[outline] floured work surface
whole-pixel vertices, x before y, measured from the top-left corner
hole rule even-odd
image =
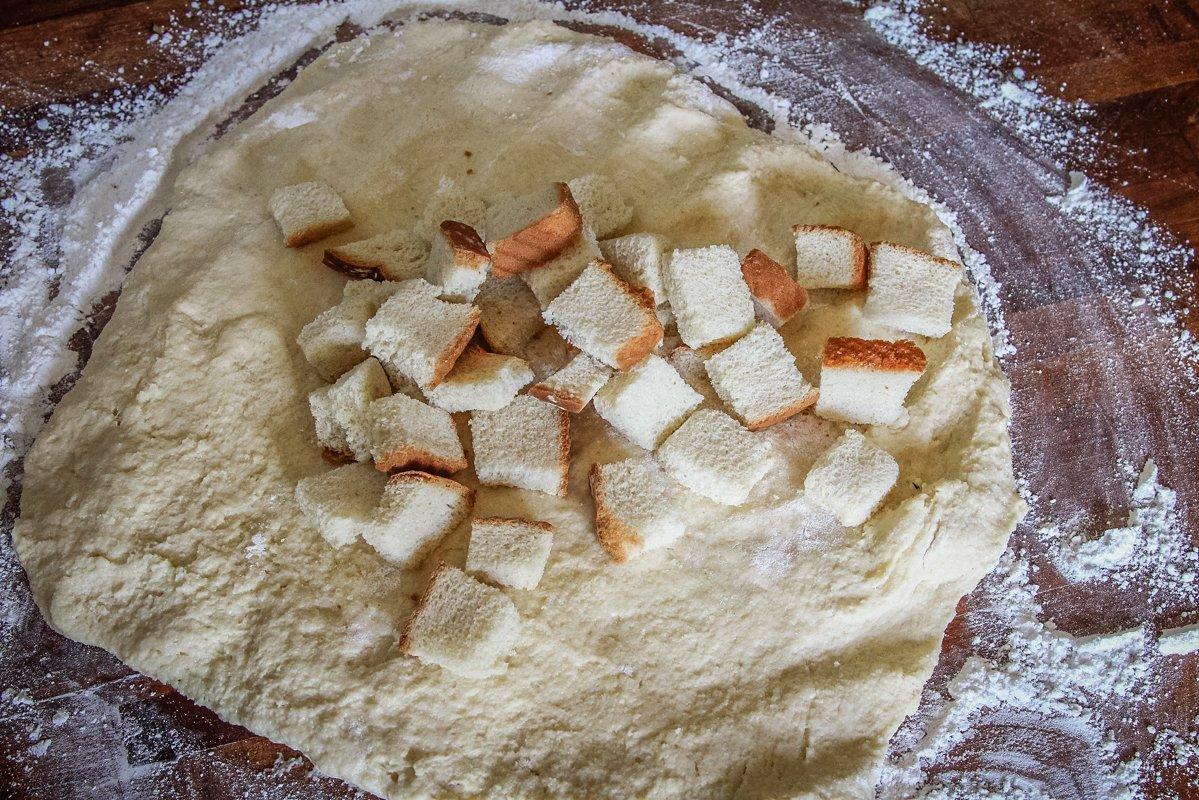
[[[913,710],[957,601],[993,564],[1018,516],[1006,430],[1007,385],[991,361],[986,325],[963,283],[951,334],[929,343],[930,369],[911,397],[909,426],[879,435],[901,464],[900,485],[865,531],[844,531],[795,497],[804,473],[833,430],[804,415],[768,431],[780,455],[746,506],[733,512],[697,504],[687,537],[672,549],[617,567],[605,557],[591,532],[586,467],[623,446],[589,411],[575,419],[570,496],[561,500],[510,490],[480,489],[475,516],[522,514],[554,522],[558,531],[545,576],[537,590],[516,596],[524,633],[504,675],[468,681],[398,654],[394,640],[432,564],[463,561],[463,533],[452,535],[419,573],[394,570],[366,548],[334,553],[299,515],[291,495],[297,479],[325,468],[314,441],[305,395],[320,383],[293,344],[298,328],[337,299],[343,279],[319,264],[319,248],[286,251],[266,210],[266,197],[278,185],[317,178],[331,182],[346,199],[358,226],[343,242],[417,218],[445,175],[486,197],[596,171],[620,181],[636,202],[632,229],[669,233],[677,247],[723,242],[785,258],[792,223],[840,223],[864,235],[949,254],[949,239],[932,212],[880,186],[848,179],[804,149],[749,130],[733,108],[666,65],[548,24],[502,27],[431,22],[333,47],[289,87],[181,176],[161,233],[135,269],[82,377],[29,455],[15,543],[39,603],[59,631],[105,648],[231,720],[302,750],[322,769],[385,796],[871,796],[877,768],[896,725]],[[830,333],[877,335],[854,301],[838,301],[787,330],[788,343],[811,375],[819,342]]]

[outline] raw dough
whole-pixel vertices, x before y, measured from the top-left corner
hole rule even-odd
[[[266,207],[274,187],[306,180],[328,180],[346,200],[357,226],[331,242],[351,241],[416,221],[445,176],[487,200],[592,172],[612,176],[636,203],[632,229],[664,233],[679,247],[728,242],[741,253],[755,246],[790,264],[789,227],[796,222],[842,224],[864,235],[953,255],[946,232],[931,211],[880,185],[847,178],[806,149],[748,129],[736,110],[693,79],[616,44],[543,22],[506,26],[431,21],[332,47],[283,92],[180,175],[160,234],[134,271],[79,383],[61,404],[29,455],[15,542],[43,613],[65,635],[104,647],[238,724],[299,748],[322,769],[387,797],[869,797],[888,739],[917,700],[957,601],[994,563],[1022,510],[1014,489],[1007,432],[1008,386],[992,363],[987,327],[966,284],[959,289],[953,333],[925,345],[931,365],[908,403],[912,420],[903,430],[869,429],[901,465],[900,483],[865,530],[843,530],[796,494],[808,465],[839,429],[806,414],[761,434],[776,443],[773,467],[741,510],[694,500],[688,534],[673,547],[615,566],[593,538],[585,480],[591,461],[633,451],[588,410],[576,418],[569,498],[513,490],[481,490],[476,515],[520,514],[551,521],[558,530],[545,576],[535,591],[512,593],[524,621],[521,641],[504,675],[472,681],[397,654],[396,634],[428,572],[441,559],[464,563],[465,525],[417,572],[398,572],[363,545],[335,552],[299,514],[292,493],[298,479],[324,469],[305,396],[321,382],[294,344],[299,328],[338,299],[343,277],[320,265],[321,246],[287,250]],[[859,299],[829,294],[785,331],[807,377],[818,379],[817,353],[825,335],[895,335],[862,320]]]

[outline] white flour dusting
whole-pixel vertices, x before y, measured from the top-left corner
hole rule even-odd
[[[195,4],[184,17],[206,19],[205,34],[190,30],[186,19],[149,37],[151,43],[187,57],[194,67],[184,88],[171,98],[156,88],[123,91],[101,108],[49,107],[27,156],[0,158],[0,211],[12,234],[0,280],[0,479],[6,487],[46,414],[51,388],[73,372],[78,356],[65,346],[101,296],[117,288],[136,247],[136,233],[161,211],[161,191],[219,123],[253,91],[311,47],[326,44],[344,18],[367,28],[397,9],[412,11],[444,5],[382,0],[353,0],[300,6],[272,6],[216,15]],[[1185,729],[1153,728],[1148,749],[1128,745],[1175,663],[1199,648],[1197,625],[1183,625],[1153,637],[1156,619],[1145,618],[1137,628],[1078,638],[1058,629],[1039,600],[1035,563],[1014,551],[983,585],[968,621],[975,649],[941,693],[930,689],[921,712],[897,733],[880,788],[882,797],[1131,798],[1144,796],[1141,787],[1183,775],[1194,789],[1199,757],[1194,720]],[[849,150],[837,134],[787,99],[760,87],[767,80],[824,81],[822,88],[856,105],[854,87],[820,69],[816,78],[793,67],[785,53],[818,65],[823,51],[819,32],[789,29],[746,5],[747,33],[694,38],[614,12],[496,0],[451,6],[508,17],[549,16],[622,27],[677,49],[676,62],[763,110],[785,136],[790,124],[842,170],[884,182],[934,206],[949,226],[987,308],[1000,357],[1017,355],[1005,329],[1000,286],[956,222],[958,210],[945,206],[868,152]],[[1093,160],[1099,144],[1087,105],[1059,100],[1013,64],[1019,55],[991,45],[943,41],[927,33],[918,0],[888,0],[865,10],[865,23],[950,85],[975,97],[979,107],[1054,163]],[[1149,462],[1133,490],[1126,525],[1096,532],[1054,517],[1051,506],[1031,497],[1058,572],[1073,583],[1105,581],[1142,594],[1153,609],[1196,606],[1199,559],[1181,518],[1178,499]],[[1149,221],[1144,211],[1074,173],[1060,195],[1047,198],[1046,212],[1067,216],[1100,257],[1079,265],[1098,286],[1106,281],[1121,312],[1147,315],[1170,335],[1170,357],[1181,371],[1193,371],[1199,349],[1184,328],[1184,299],[1158,289],[1177,282],[1191,252]],[[808,536],[775,538],[753,556],[765,579],[810,552]],[[0,652],[17,644],[16,633],[35,610],[23,589],[0,601]],[[34,700],[18,686],[0,694],[0,716],[31,712]],[[19,570],[6,539],[0,543],[0,582],[18,587]],[[40,726],[32,728],[25,758],[53,755]],[[555,54],[545,50],[504,68],[532,71]],[[270,118],[280,130],[306,124],[304,110]],[[246,558],[260,558],[269,542],[256,536],[246,547]],[[368,653],[377,625],[364,623],[361,642]],[[1085,767],[1063,773],[1053,755]],[[71,717],[58,710],[50,724],[64,727]],[[278,762],[268,774],[291,771],[291,760]],[[1132,275],[1135,291],[1122,289]]]

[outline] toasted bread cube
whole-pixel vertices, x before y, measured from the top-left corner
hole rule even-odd
[[[923,373],[926,366],[926,357],[922,350],[911,341],[868,340],[850,337],[834,337],[826,341],[822,356],[820,395],[815,410],[818,415],[830,419],[861,424],[893,425],[904,418],[904,402],[910,389]]]
[[[317,181],[296,184],[277,188],[271,195],[268,205],[283,235],[287,247],[299,247],[350,228],[353,224],[348,210],[339,195],[326,183]]]
[[[474,500],[474,491],[450,479],[418,471],[408,471],[393,475],[387,482],[371,525],[363,531],[363,537],[385,560],[405,568],[414,568],[450,532],[468,517]]]
[[[307,360],[326,381],[335,381],[347,371],[363,361],[368,355],[362,346],[366,323],[397,287],[396,283],[369,281],[348,281],[344,287],[342,302],[324,311],[302,328],[296,340]]]
[[[652,293],[641,287],[634,288],[616,274],[609,265],[601,261],[594,261],[560,294],[545,309],[543,316],[569,342],[597,360],[617,369],[626,370],[642,361],[661,341],[664,332],[657,317]]]
[[[501,278],[543,266],[565,252],[578,241],[583,229],[583,218],[569,188],[565,183],[556,183],[542,191],[520,197],[504,199],[488,209],[486,228],[488,238],[492,243],[493,271]]]
[[[865,287],[867,278],[867,252],[864,242],[856,233],[840,227],[820,225],[797,225],[793,228],[797,257],[796,280],[802,286],[809,289],[859,289]]]
[[[722,351],[707,359],[705,366],[714,390],[749,430],[760,430],[788,419],[816,402],[818,392],[805,379],[796,366],[794,358],[776,329],[767,322],[759,322],[752,331]]]
[[[451,371],[440,384],[427,390],[427,397],[432,404],[451,413],[481,410],[497,410],[508,404],[516,395],[518,391],[534,379],[534,373],[525,360],[516,357],[490,353],[477,346],[471,345],[465,350]]]
[[[628,225],[632,218],[634,210],[632,205],[624,195],[615,181],[601,175],[589,174],[568,181],[568,185],[581,213],[584,222],[590,226],[598,237],[608,237]]]
[[[333,547],[338,548],[351,544],[372,524],[376,508],[383,493],[387,479],[368,464],[354,463],[302,479],[296,485],[295,498],[304,516],[315,525],[322,537]]]
[[[402,281],[424,276],[428,247],[424,240],[409,228],[398,228],[369,238],[326,249],[324,253],[323,262],[325,266],[354,278],[393,281]]]
[[[650,356],[641,364],[625,372],[616,374],[594,395],[593,404],[598,414],[632,442],[647,450],[654,450],[671,434],[702,401],[702,397],[688,386],[675,370],[662,357]]]
[[[492,275],[484,282],[475,301],[481,312],[479,329],[485,342],[493,352],[517,356],[522,356],[526,347],[532,339],[546,327],[541,315],[541,306],[526,283],[518,277],[500,278]]]
[[[666,246],[665,238],[655,234],[635,233],[617,238],[607,239],[598,243],[604,259],[610,263],[619,275],[632,285],[644,287],[652,292],[658,305],[665,303],[667,299],[662,277]]]
[[[742,275],[750,291],[757,315],[779,329],[807,305],[807,295],[805,289],[792,279],[783,266],[758,249],[749,252],[741,263]]]
[[[692,249],[675,250],[666,264],[665,281],[668,299],[675,314],[680,338],[689,346],[696,349],[735,340],[747,332],[754,323],[754,308],[749,290],[742,276],[739,259],[731,248],[723,245]]]
[[[948,332],[951,326],[956,290],[962,278],[962,267],[958,263],[889,242],[879,242],[871,245],[869,290],[865,310],[868,316],[886,325],[905,331],[936,338]]]
[[[426,390],[437,385],[450,370],[469,342],[479,321],[480,310],[470,305],[446,302],[437,298],[437,288],[423,280],[416,279],[403,282],[366,325],[364,343],[370,353],[409,377]]]
[[[531,589],[536,587],[542,577],[553,543],[553,526],[546,522],[515,518],[484,518],[473,520],[466,564],[466,570],[490,582],[520,589]]]
[[[585,226],[577,241],[560,254],[539,267],[522,272],[520,277],[529,287],[543,310],[576,279],[591,262],[601,258],[601,254],[595,237],[589,227]]]
[[[898,465],[891,455],[853,429],[847,429],[831,448],[819,457],[808,472],[804,482],[805,499],[832,512],[844,526],[851,527],[862,524],[867,520],[896,482],[899,472]]]
[[[438,187],[427,203],[422,214],[422,230],[431,235],[444,220],[457,220],[480,232],[485,229],[487,204],[480,198],[471,193],[451,178],[442,176],[439,181]]]
[[[468,302],[474,299],[487,276],[491,263],[491,257],[478,233],[471,227],[461,222],[446,220],[439,225],[433,237],[433,243],[426,266],[425,277],[427,281],[441,288],[441,297],[448,300]]]
[[[340,378],[334,385],[320,388],[309,394],[310,409],[313,415],[318,441],[335,460],[346,461],[350,460],[367,461],[370,457],[368,408],[373,401],[391,395],[391,386],[379,362],[373,358],[368,358]]]
[[[379,471],[391,472],[413,468],[448,474],[465,469],[468,465],[453,421],[449,413],[403,394],[396,394],[373,401],[368,409],[370,452]]]
[[[596,361],[584,353],[578,353],[566,366],[529,388],[528,394],[571,413],[580,413],[608,380],[612,374],[611,368]]]
[[[667,473],[684,486],[719,503],[734,506],[744,503],[752,489],[769,469],[769,444],[742,427],[735,419],[717,409],[701,409],[689,417],[662,445],[657,455]]]
[[[500,590],[481,583],[455,567],[443,564],[433,573],[425,591],[406,625],[400,640],[400,650],[426,663],[438,666],[465,677],[480,677],[497,673],[496,662],[514,649],[520,634],[520,617],[512,601]]]
[[[672,349],[666,360],[679,374],[687,385],[700,395],[703,399],[702,406],[723,408],[723,402],[715,390],[707,374],[705,362],[702,356],[690,347],[680,344]]]
[[[473,411],[470,420],[476,473],[480,483],[487,486],[508,486],[542,492],[561,497],[566,495],[570,453],[569,416],[565,411],[523,394],[498,411]]]
[[[650,457],[640,457],[607,464],[593,464],[589,473],[590,487],[594,505],[596,534],[601,545],[614,561],[623,563],[647,550],[669,547],[683,535],[686,527],[680,509],[685,507],[681,497],[682,491]]]

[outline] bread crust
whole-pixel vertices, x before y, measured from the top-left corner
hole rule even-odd
[[[853,248],[852,279],[852,285],[846,288],[858,289],[865,288],[869,274],[869,266],[868,249],[863,239],[855,232],[840,226],[824,225],[794,225],[793,230],[794,235],[805,232],[831,232],[850,237]]]
[[[560,480],[556,497],[566,497],[568,489],[571,444],[570,435],[570,415],[562,409],[558,409],[560,413],[558,415],[558,444],[560,456],[559,461]]]
[[[348,219],[334,221],[315,223],[293,232],[284,240],[287,247],[300,247],[327,237],[347,230],[353,226],[353,221]]]
[[[333,466],[341,466],[357,462],[353,452],[346,450],[341,450],[329,447],[323,447],[321,454],[323,460]]]
[[[550,213],[520,230],[493,243],[491,255],[493,272],[498,276],[507,277],[532,269],[544,266],[577,242],[582,233],[583,221],[580,210],[566,183],[554,183],[558,198],[558,204]]]
[[[849,337],[831,337],[825,343],[822,354],[822,368],[847,368],[891,372],[906,372],[923,373],[928,361],[923,351],[911,340],[892,341]]]
[[[759,302],[768,307],[778,321],[775,327],[780,327],[806,306],[808,299],[807,291],[793,280],[783,266],[760,250],[752,249],[741,262],[741,271],[752,296]],[[776,320],[770,320],[774,325]]]
[[[630,527],[621,521],[609,510],[600,466],[597,462],[589,468],[589,483],[593,500],[596,536],[601,546],[616,563],[626,563],[630,556],[630,549],[639,549],[644,546],[644,539]]]
[[[642,311],[645,318],[645,324],[637,334],[625,341],[615,354],[616,365],[619,370],[626,371],[645,360],[663,339],[664,329],[656,313],[656,301],[652,290],[642,286],[636,286],[623,279],[608,262],[597,260],[594,263],[620,285],[625,292]]]
[[[329,248],[324,251],[322,262],[326,267],[355,279],[370,279],[378,281],[382,281],[381,265],[376,263],[355,262],[339,252],[340,248]]]
[[[419,597],[413,610],[404,624],[399,641],[399,649],[403,654],[408,654],[410,649],[412,631],[420,615],[425,609],[439,576],[450,567],[446,562],[440,562],[430,575],[425,588]]]
[[[471,521],[472,526],[479,525],[500,525],[516,523],[536,528],[544,532],[550,533],[554,533],[555,529],[552,524],[544,521],[518,517],[484,517],[482,518],[476,518]]]
[[[582,398],[565,392],[558,393],[544,382],[540,382],[530,387],[526,393],[531,396],[550,404],[570,413],[580,413],[586,405]]]
[[[812,388],[807,394],[773,413],[763,418],[755,420],[745,420],[745,427],[751,431],[759,431],[779,423],[811,407],[817,402],[819,395],[818,389]]]
[[[486,268],[491,263],[491,256],[478,232],[472,227],[464,223],[453,220],[445,220],[439,224],[439,229],[454,256],[454,262],[459,267],[477,270]]]
[[[481,310],[476,306],[472,306],[465,324],[455,337],[439,354],[435,363],[432,378],[424,388],[432,388],[441,383],[454,366],[458,358],[470,343],[481,318]]]
[[[870,257],[873,258],[876,248],[883,245],[905,252],[909,255],[919,257],[934,262],[951,269],[960,272],[964,267],[961,263],[934,255],[911,247],[888,241],[881,240],[871,243],[869,249]]]
[[[442,457],[415,446],[405,446],[382,453],[375,461],[376,470],[388,473],[418,469],[446,475],[452,474],[466,469],[468,465],[466,458],[452,459]]]

